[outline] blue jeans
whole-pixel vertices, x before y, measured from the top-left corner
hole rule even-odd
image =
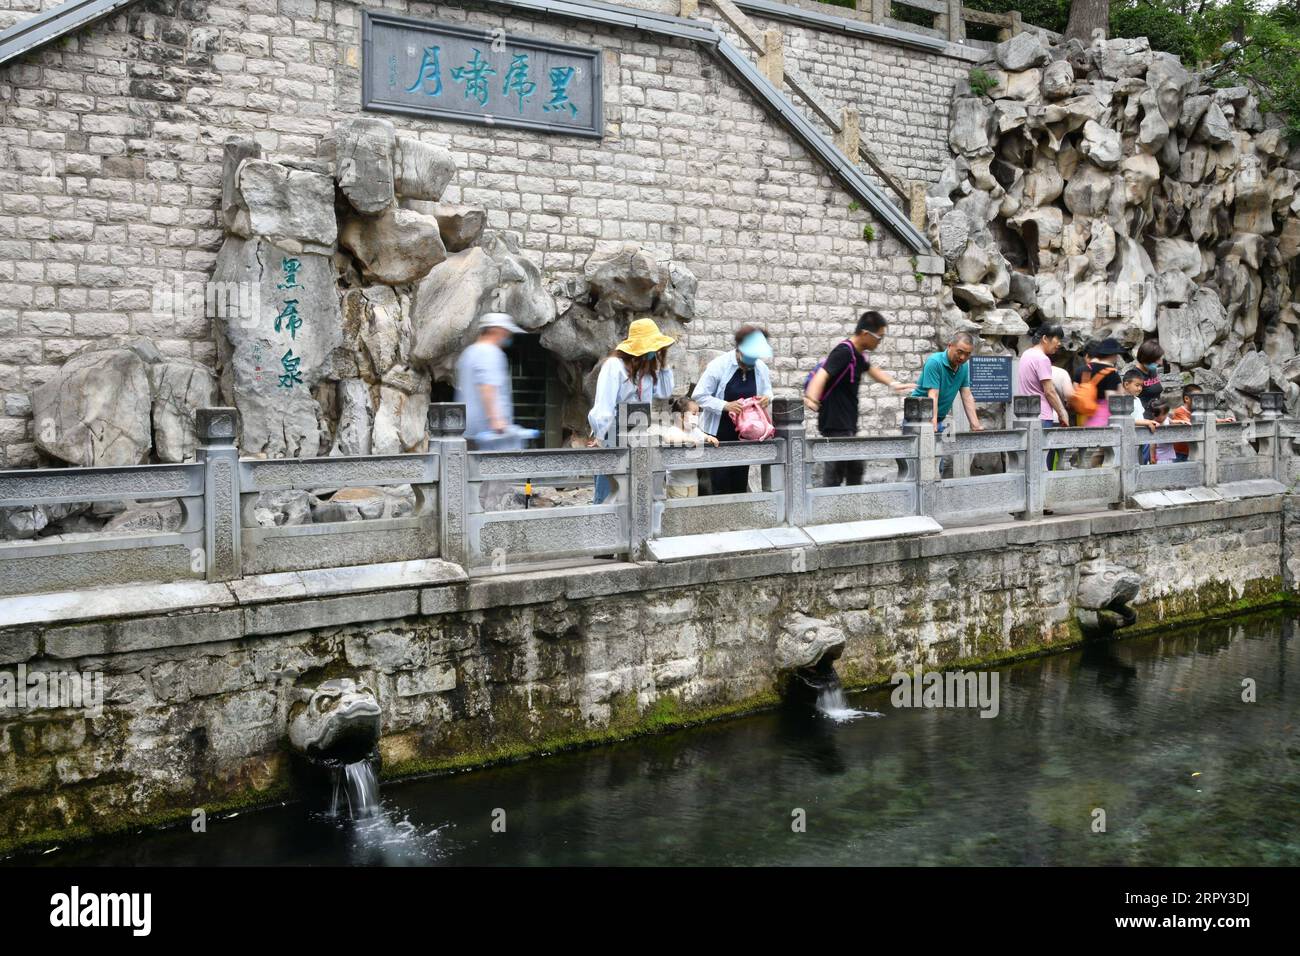
[[[610,494],[612,490],[612,484],[608,475],[597,475],[595,478],[593,504],[601,504]]]

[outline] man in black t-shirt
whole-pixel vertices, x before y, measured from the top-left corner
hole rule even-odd
[[[865,353],[876,349],[884,339],[888,322],[880,312],[867,311],[860,316],[852,336],[834,347],[808,384],[804,399],[805,405],[818,413],[818,428],[823,437],[852,437],[858,432],[858,390],[863,373],[882,384],[889,385],[897,394],[906,395],[913,386],[898,382],[890,375],[868,361]],[[861,484],[863,469],[862,461],[843,461],[825,463],[823,486],[854,485]]]

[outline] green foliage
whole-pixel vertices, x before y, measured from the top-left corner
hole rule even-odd
[[[996,86],[996,80],[992,75],[977,67],[970,70],[968,76],[969,81],[972,92],[978,96],[983,96]]]
[[[862,209],[860,202],[856,200],[851,200],[848,205],[848,209],[852,212],[856,212]]]
[[[1110,6],[1110,36],[1115,37],[1149,37],[1153,48],[1177,54],[1189,69],[1220,68],[1215,83],[1220,86],[1248,85],[1258,94],[1261,109],[1285,115],[1292,142],[1300,141],[1300,5],[1274,0],[1113,0]],[[972,9],[1000,13],[1019,9],[1025,22],[1063,33],[1068,23],[1070,0],[965,0]],[[1234,52],[1224,53],[1223,46],[1233,40],[1241,46]]]
[[[870,224],[864,225],[862,234],[865,241],[873,241],[875,238],[875,232],[874,227]]]
[[[965,0],[965,6],[981,11],[995,13],[1004,13],[1020,10],[1024,22],[1062,34],[1067,26],[1070,5],[1069,0]],[[968,33],[973,36],[974,32],[968,24]],[[1116,4],[1112,3],[1112,9]]]
[[[1186,17],[1171,6],[1153,6],[1146,3],[1138,3],[1133,5],[1113,4],[1111,11],[1111,35],[1118,37],[1130,37],[1145,36],[1149,38],[1153,48],[1177,54],[1189,68],[1198,61],[1197,38],[1194,30]]]
[[[916,7],[908,6],[902,3],[891,3],[889,15],[891,19],[930,28],[934,27],[935,13]]]

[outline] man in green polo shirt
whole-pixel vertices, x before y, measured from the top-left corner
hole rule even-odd
[[[931,397],[934,409],[932,420],[936,433],[942,429],[941,423],[949,413],[956,397],[960,394],[972,431],[983,430],[978,418],[970,386],[970,373],[968,363],[976,347],[975,336],[966,332],[956,332],[945,349],[934,353],[926,359],[913,397]]]

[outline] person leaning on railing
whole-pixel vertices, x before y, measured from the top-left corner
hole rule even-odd
[[[1044,324],[1035,329],[1031,336],[1034,344],[1021,355],[1017,379],[1017,394],[1037,396],[1040,403],[1040,418],[1045,429],[1061,423],[1066,425],[1070,421],[1068,411],[1061,397],[1056,390],[1052,372],[1053,366],[1052,357],[1059,349],[1064,338],[1064,331],[1059,324]],[[1046,468],[1054,471],[1061,453],[1053,449],[1048,451],[1046,458]]]
[[[670,406],[672,417],[670,425],[651,425],[648,431],[652,441],[664,446],[699,449],[705,446],[717,447],[720,441],[715,437],[707,434],[698,427],[699,405],[691,397],[683,395],[674,399]],[[686,498],[699,497],[698,469],[672,469],[667,472],[665,483],[666,497],[671,498]]]
[[[863,372],[878,383],[887,385],[900,395],[905,395],[913,386],[898,381],[866,358],[866,353],[877,349],[885,338],[889,321],[878,311],[866,311],[861,314],[852,335],[838,343],[812,373],[805,386],[804,405],[818,414],[818,430],[823,437],[854,437],[858,428],[858,392]],[[823,487],[861,484],[864,468],[862,461],[832,461],[825,464]]]
[[[955,400],[960,396],[972,431],[982,431],[970,385],[969,361],[976,349],[976,338],[972,333],[960,331],[953,334],[946,348],[930,355],[924,363],[917,386],[912,393],[913,397],[928,397],[932,399],[932,423],[936,433],[940,432]]]
[[[674,338],[662,333],[652,319],[637,319],[630,324],[627,337],[604,362],[598,375],[595,400],[587,418],[593,433],[587,445],[609,447],[613,442],[613,432],[620,404],[670,398],[674,387],[673,371],[668,364],[668,348],[675,342]],[[608,475],[596,475],[593,503],[600,505],[613,491],[613,482]]]
[[[699,428],[721,442],[739,441],[740,437],[731,416],[740,412],[742,400],[756,396],[764,408],[770,404],[773,394],[770,374],[766,362],[773,354],[764,328],[746,323],[735,331],[735,348],[719,355],[707,365],[691,396],[701,407]],[[746,492],[749,465],[710,469],[707,475],[710,495],[741,493]]]
[[[1191,410],[1191,395],[1203,392],[1202,387],[1193,383],[1183,385],[1180,402],[1170,413],[1170,421],[1174,424],[1191,424],[1193,420]],[[1190,444],[1180,442],[1173,445],[1176,462],[1184,462],[1190,459]],[[1216,418],[1216,424],[1227,424],[1235,422],[1235,417],[1229,416]]]

